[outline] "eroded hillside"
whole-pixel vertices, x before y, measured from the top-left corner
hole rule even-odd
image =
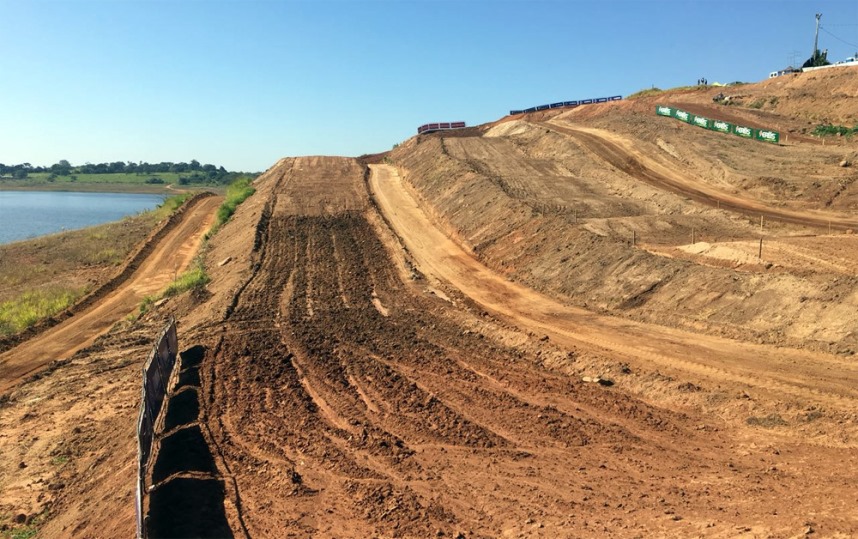
[[[704,90],[511,119],[449,136],[430,135],[407,140],[382,163],[368,168],[350,157],[283,158],[255,182],[256,191],[210,241],[203,257],[211,281],[206,288],[156,303],[145,316],[119,321],[109,336],[9,388],[0,397],[0,480],[0,535],[35,532],[47,537],[130,536],[134,531],[135,429],[142,361],[165,317],[178,317],[182,369],[156,434],[147,525],[153,536],[490,538],[499,537],[849,537],[858,534],[854,487],[858,470],[858,365],[855,361],[856,254],[854,169],[838,165],[855,147],[797,139],[779,146],[745,142],[654,116],[655,103],[686,103],[717,113]],[[803,119],[780,112],[784,125]],[[722,109],[742,119],[746,110]]]
[[[774,146],[697,128],[653,113],[656,103],[706,102],[711,88],[535,115],[500,122],[476,137],[445,137],[441,134],[413,138],[391,154],[418,196],[444,226],[485,263],[510,278],[588,308],[649,321],[762,342],[803,346],[851,354],[858,348],[857,236],[858,185],[855,165],[841,166],[844,159],[851,160],[857,146],[850,141],[824,145],[795,140]],[[737,115],[737,108],[710,104],[701,107],[712,117]],[[796,117],[769,114],[768,123],[796,123]],[[825,95],[825,85],[804,88]],[[740,87],[757,92],[756,84]]]

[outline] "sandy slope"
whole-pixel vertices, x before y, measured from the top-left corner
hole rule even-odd
[[[853,536],[857,534],[856,369],[850,351],[855,344],[856,258],[853,237],[790,223],[767,222],[764,235],[771,256],[753,263],[748,252],[759,239],[758,219],[690,198],[695,191],[799,216],[833,215],[847,221],[858,205],[853,169],[838,164],[851,148],[803,144],[760,147],[652,116],[655,99],[581,108],[465,133],[412,138],[389,155],[399,167],[376,166],[371,177],[355,159],[329,157],[283,158],[256,182],[257,190],[210,244],[208,293],[175,299],[4,395],[0,406],[0,526],[49,508],[40,530],[50,537],[108,537],[131,534],[136,401],[147,344],[168,314],[178,314],[184,358],[181,386],[171,395],[152,473],[153,529],[190,535],[254,537],[750,537]],[[705,89],[667,98],[711,108]],[[768,121],[778,112],[731,108],[731,114]],[[789,129],[799,129],[802,118],[780,116]],[[582,381],[597,376],[612,380],[612,387]]]
[[[193,207],[177,227],[158,243],[158,247],[140,266],[123,285],[91,307],[10,350],[0,356],[0,392],[8,390],[29,374],[36,372],[51,362],[68,358],[79,350],[91,344],[114,324],[135,309],[146,295],[153,294],[162,289],[189,265],[199,248],[203,235],[213,222],[215,210],[220,203],[220,197],[209,197]]]

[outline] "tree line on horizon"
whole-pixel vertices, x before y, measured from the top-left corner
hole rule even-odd
[[[189,163],[183,162],[176,163],[172,162],[149,163],[145,162],[119,161],[94,164],[88,162],[82,165],[75,166],[66,160],[62,160],[50,166],[34,166],[29,163],[10,165],[0,164],[0,177],[9,177],[20,180],[27,179],[30,174],[48,173],[51,180],[59,177],[69,177],[73,179],[78,174],[121,174],[152,175],[146,183],[166,183],[153,175],[166,173],[174,173],[180,175],[178,179],[180,184],[199,183],[210,183],[227,184],[245,172],[228,172],[224,167],[211,164],[202,164],[193,158]]]

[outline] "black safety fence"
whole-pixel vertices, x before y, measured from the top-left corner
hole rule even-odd
[[[137,537],[141,539],[145,537],[143,498],[146,492],[146,478],[154,440],[155,423],[161,412],[178,354],[178,343],[176,323],[171,317],[164,329],[160,332],[143,367],[143,379],[140,411],[137,428],[138,448],[138,472],[136,494],[136,517]]]

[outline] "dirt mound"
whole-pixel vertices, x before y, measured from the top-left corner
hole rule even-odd
[[[641,98],[628,100],[636,105],[652,106],[656,103],[676,106],[695,113],[696,107],[705,106],[700,113],[709,117],[749,125],[769,128],[797,134],[810,134],[817,125],[824,124],[843,125],[849,127],[858,124],[858,67],[840,67],[804,73],[797,73],[764,80],[757,83],[733,85],[724,87],[699,87],[661,92]],[[714,104],[713,100],[719,93],[729,98],[727,103]]]
[[[72,537],[119,536],[133,534],[134,436],[140,365],[164,315],[178,315],[182,346],[200,356],[166,409],[171,434],[156,474],[163,482],[152,498],[154,532],[271,537],[736,536],[856,535],[858,522],[849,504],[854,491],[858,368],[854,365],[858,263],[855,234],[829,232],[820,215],[846,222],[858,205],[853,168],[839,166],[846,148],[803,144],[768,145],[717,134],[654,115],[654,97],[510,119],[454,137],[441,133],[409,139],[385,157],[398,163],[403,175],[395,205],[369,197],[366,169],[355,159],[323,157],[284,158],[256,181],[257,190],[211,242],[206,263],[212,279],[207,292],[173,299],[0,398],[0,527],[9,532]],[[739,117],[781,118],[798,130],[802,111],[728,108]],[[675,101],[705,108],[708,90],[675,93]],[[794,223],[761,221],[749,208],[799,216]],[[712,196],[704,201],[689,195],[689,188]],[[678,183],[671,190],[651,172]],[[761,344],[727,340],[714,335],[729,335]],[[807,348],[826,349],[841,355],[810,353]]]
[[[822,389],[806,388],[782,372],[772,386],[742,384],[741,370],[696,364],[699,376],[642,358],[645,334],[613,350],[517,327],[436,278],[434,267],[420,267],[423,246],[404,251],[367,194],[364,169],[352,159],[313,157],[282,160],[256,182],[257,190],[211,243],[208,259],[212,282],[207,295],[179,298],[155,309],[147,320],[101,340],[95,348],[18,389],[0,408],[1,431],[0,450],[13,457],[0,463],[3,513],[35,515],[47,536],[123,535],[133,529],[133,428],[145,343],[167,311],[179,316],[181,348],[194,348],[202,360],[166,408],[176,441],[191,440],[193,456],[177,451],[157,468],[166,481],[154,494],[152,530],[238,536],[403,537],[595,536],[686,535],[728,536],[748,526],[762,534],[794,535],[811,526],[820,533],[853,533],[857,525],[848,511],[819,523],[811,518],[831,499],[847,499],[856,478],[846,470],[820,479],[818,464],[849,461],[854,432],[837,423],[853,402],[853,392],[816,372],[799,378]],[[679,211],[682,199],[633,182],[607,184],[589,159],[557,160],[569,147],[530,145],[535,158],[522,160],[506,138],[418,138],[404,149],[424,157],[409,171],[414,187],[419,173],[434,181],[435,220],[469,241],[473,252],[525,269],[529,254],[544,246],[544,236],[570,232],[556,225],[579,211],[638,210],[651,201]],[[652,256],[611,240],[628,224],[581,215],[582,228],[571,239],[596,256]],[[44,477],[53,492],[47,512],[20,486]],[[518,135],[574,144],[555,131],[541,128]],[[492,210],[497,220],[476,233],[467,225]],[[492,226],[501,228],[522,256],[492,237]],[[450,206],[462,198],[461,222],[436,209]],[[562,207],[569,192],[579,193],[584,205]],[[636,195],[626,202],[606,195],[620,188]],[[794,352],[764,349],[765,357],[789,358]],[[611,380],[612,386],[583,383],[582,378]]]

